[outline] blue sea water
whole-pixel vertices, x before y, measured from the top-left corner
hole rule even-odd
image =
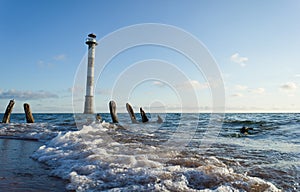
[[[24,114],[12,114],[10,124],[0,124],[0,137],[16,139],[36,139],[45,144],[32,154],[32,158],[50,167],[52,175],[69,181],[65,190],[88,191],[300,191],[300,114],[296,113],[258,113],[226,114],[224,120],[220,119],[218,123],[223,125],[217,130],[211,119],[211,114],[179,114],[175,113],[159,114],[165,121],[161,124],[155,123],[157,114],[151,114],[150,123],[131,124],[128,114],[119,114],[120,125],[110,125],[110,114],[101,114],[104,122],[100,123],[94,121],[94,116],[87,116],[68,114],[33,114],[36,121],[34,124],[26,124]],[[247,134],[239,132],[243,126],[251,128]]]

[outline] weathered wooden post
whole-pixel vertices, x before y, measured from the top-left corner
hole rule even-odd
[[[110,101],[109,103],[109,107],[110,113],[112,120],[113,123],[119,123],[116,111],[116,105],[115,101]]]
[[[3,117],[2,123],[10,123],[10,117],[13,107],[15,103],[15,102],[14,100],[10,100],[10,101],[6,109],[5,113]]]
[[[137,122],[132,106],[128,103],[126,103],[126,108],[131,119],[132,123],[137,123]]]
[[[144,123],[149,121],[143,109],[142,110],[142,106],[140,109],[140,113],[142,118],[142,122]]]
[[[157,119],[158,117],[157,122],[158,123],[163,123],[163,120],[158,114]]]
[[[23,104],[26,118],[26,122],[29,123],[34,123],[34,119],[30,109],[30,105],[28,103],[24,103],[24,106]]]

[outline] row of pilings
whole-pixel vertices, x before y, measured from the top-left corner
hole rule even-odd
[[[15,104],[15,101],[14,100],[10,100],[10,101],[7,107],[3,116],[2,123],[10,123],[10,118],[13,108]],[[26,120],[27,123],[34,123],[34,120],[33,116],[31,112],[30,105],[28,103],[25,103],[23,104]]]
[[[116,110],[116,104],[113,100],[109,102],[109,109],[112,121],[112,123],[119,123],[119,122]],[[138,123],[136,119],[134,111],[132,107],[129,103],[126,103],[126,108],[129,115],[131,119],[132,123]],[[142,121],[142,123],[145,123],[149,121],[148,116],[147,118],[146,114],[142,108],[141,106],[140,109],[140,113]],[[163,121],[159,115],[158,116],[157,123],[162,123]],[[101,120],[100,114],[97,114],[96,118],[98,121]]]
[[[3,116],[2,123],[10,123],[10,118],[13,108],[15,104],[15,102],[12,98],[7,106],[7,107]],[[115,101],[110,101],[109,104],[109,109],[113,124],[114,123],[119,123],[119,122],[116,110],[116,105]],[[31,111],[30,106],[27,102],[23,104],[26,120],[27,123],[34,123],[34,119],[32,114]],[[132,107],[129,103],[126,103],[126,108],[131,119],[132,123],[137,123],[137,122],[134,111]],[[146,114],[142,108],[140,108],[140,111],[142,122],[145,123],[149,121],[148,116],[147,118]],[[158,123],[162,123],[163,121],[160,117],[159,115],[157,121]],[[98,121],[102,119],[98,113],[96,117]]]

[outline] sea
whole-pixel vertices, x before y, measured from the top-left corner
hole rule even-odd
[[[10,124],[0,124],[0,139],[27,140],[40,142],[40,147],[29,156],[33,160],[48,167],[49,176],[65,180],[65,191],[206,191],[226,191],[300,191],[300,113],[236,113],[221,115],[216,118],[213,114],[206,113],[194,114],[169,113],[165,114],[147,114],[150,120],[148,123],[132,123],[128,114],[124,113],[118,114],[120,124],[111,124],[110,114],[101,112],[102,122],[96,121],[95,116],[87,116],[79,114],[33,114],[36,123],[30,124],[25,123],[25,115],[12,113]],[[164,119],[163,123],[156,123],[157,115]],[[241,132],[242,127],[249,128],[247,132]],[[141,121],[139,114],[136,114],[138,121]]]

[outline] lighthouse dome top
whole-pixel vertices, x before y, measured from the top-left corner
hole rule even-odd
[[[88,36],[88,37],[95,38],[96,38],[96,35],[94,33],[90,33]]]
[[[90,33],[86,39],[86,44],[90,45],[94,44],[97,45],[96,38],[95,40],[96,36],[94,33]]]

